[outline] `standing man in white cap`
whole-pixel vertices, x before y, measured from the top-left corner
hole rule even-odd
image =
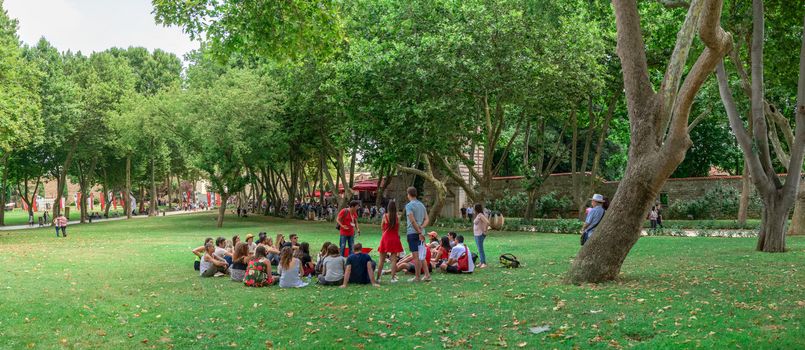
[[[594,194],[591,199],[592,207],[588,213],[585,220],[581,233],[581,245],[583,245],[592,235],[595,229],[603,218],[605,211],[602,205],[604,202],[604,197],[600,194]]]

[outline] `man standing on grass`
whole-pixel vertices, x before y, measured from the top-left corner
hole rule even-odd
[[[336,221],[339,229],[340,237],[339,244],[340,250],[342,257],[345,253],[347,248],[351,254],[353,247],[355,234],[360,235],[360,229],[358,225],[358,216],[357,211],[360,205],[360,201],[354,200],[349,203],[349,208],[345,208],[340,212],[336,218]]]
[[[591,200],[592,207],[587,214],[581,233],[582,235],[581,241],[581,245],[584,245],[586,242],[592,235],[595,229],[603,218],[605,211],[602,206],[604,199],[601,194],[594,194]]]
[[[425,207],[417,198],[418,195],[416,187],[409,187],[407,190],[407,195],[409,202],[405,207],[407,222],[407,240],[410,252],[411,252],[415,267],[415,277],[409,280],[409,282],[419,282],[423,263],[428,263],[419,253],[421,250],[424,254],[424,241],[425,243],[424,229],[429,223],[429,218]],[[429,269],[424,269],[425,276],[424,281],[431,281]]]

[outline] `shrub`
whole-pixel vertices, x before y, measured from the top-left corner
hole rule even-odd
[[[740,199],[740,191],[733,187],[725,185],[721,183],[716,183],[716,185],[706,191],[704,196],[693,200],[679,200],[675,201],[669,206],[667,211],[664,216],[667,218],[678,219],[692,219],[696,220],[705,219],[720,219],[735,218],[738,212]],[[749,206],[749,210],[756,210],[761,207],[759,200],[753,196],[750,201]]]
[[[524,214],[528,204],[528,197],[525,192],[519,191],[514,193],[508,189],[505,189],[501,198],[490,201],[487,205],[491,211],[500,213],[507,217],[513,217],[520,216]]]

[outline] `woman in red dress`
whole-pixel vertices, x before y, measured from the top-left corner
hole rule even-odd
[[[386,254],[390,254],[391,258],[391,282],[394,283],[398,281],[396,276],[397,270],[397,262],[399,255],[403,250],[399,235],[399,220],[397,212],[396,202],[392,199],[388,205],[386,212],[383,217],[382,222],[382,236],[378,251],[380,256],[376,271],[377,276],[376,280],[379,282],[382,275],[383,268],[386,258]]]

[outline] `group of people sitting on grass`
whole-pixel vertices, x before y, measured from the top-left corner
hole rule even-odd
[[[278,234],[274,240],[268,238],[265,232],[261,232],[255,242],[253,234],[248,234],[244,242],[237,235],[228,240],[224,237],[208,238],[204,241],[204,245],[192,250],[196,257],[194,268],[204,277],[230,276],[233,281],[241,282],[250,287],[262,287],[276,284],[282,288],[299,288],[308,286],[314,278],[321,285],[346,287],[350,284],[371,284],[378,287],[383,274],[391,274],[391,282],[397,282],[397,272],[416,274],[413,254],[408,254],[392,265],[389,270],[382,270],[386,261],[391,261],[389,253],[380,252],[380,262],[376,263],[368,253],[372,249],[364,249],[361,243],[355,243],[346,259],[342,254],[338,245],[327,242],[323,244],[314,263],[310,253],[310,245],[306,242],[299,243],[299,237],[295,234],[290,235],[287,242],[282,234]],[[440,238],[436,232],[429,232],[430,243],[426,244],[424,253],[417,252],[424,264],[420,273],[428,277],[434,269],[449,273],[473,273],[475,257],[464,244],[464,237],[453,232]]]
[[[382,236],[378,249],[380,263],[375,263],[360,243],[354,243],[355,236],[360,235],[357,214],[360,202],[353,201],[339,213],[336,219],[340,237],[338,246],[325,242],[314,265],[307,242],[298,243],[298,235],[289,235],[290,241],[286,241],[280,233],[273,242],[265,233],[259,233],[257,243],[250,233],[243,243],[237,235],[229,243],[221,236],[213,243],[211,238],[193,252],[197,257],[197,268],[203,277],[229,274],[233,280],[257,287],[278,283],[280,287],[306,287],[315,276],[319,284],[346,287],[349,283],[378,285],[384,272],[383,268],[386,261],[390,261],[390,282],[397,282],[397,271],[404,271],[414,275],[409,282],[430,281],[431,270],[438,269],[450,273],[470,273],[474,271],[475,257],[464,243],[464,237],[453,232],[440,239],[437,233],[431,232],[426,235],[424,229],[430,222],[424,205],[418,200],[416,188],[407,188],[408,202],[405,207],[406,237],[410,254],[406,255],[399,234],[401,221],[398,216],[396,203],[391,201],[382,218]],[[482,242],[490,223],[482,215],[483,209],[479,207],[473,234],[480,254],[479,268],[486,267]],[[273,273],[272,266],[277,266],[277,272]]]

